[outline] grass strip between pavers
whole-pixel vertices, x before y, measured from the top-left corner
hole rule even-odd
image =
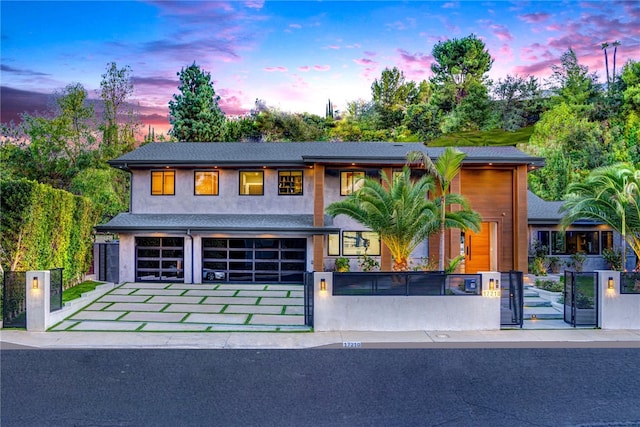
[[[123,314],[115,319],[115,321],[119,321],[120,320],[125,316],[131,313],[130,311],[126,311],[128,312],[123,312]]]
[[[251,314],[248,314],[247,319],[245,321],[244,325],[249,325],[251,320],[253,316],[253,313],[249,313]]]

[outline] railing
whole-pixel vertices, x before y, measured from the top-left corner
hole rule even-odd
[[[2,307],[3,323],[4,328],[12,327],[21,328],[26,328],[26,272],[22,271],[5,271],[3,277]]]
[[[620,294],[635,294],[640,295],[640,273],[636,272],[621,272]]]
[[[50,270],[50,312],[53,312],[62,309],[63,305],[62,301],[63,291],[63,268],[56,268]]]
[[[442,272],[350,272],[346,273],[333,273],[333,296],[357,296],[372,295],[376,296],[389,295],[415,296],[468,295],[481,295],[481,275],[446,274]]]
[[[314,293],[314,274],[307,272],[304,276],[304,309],[305,325],[313,328],[313,315]]]

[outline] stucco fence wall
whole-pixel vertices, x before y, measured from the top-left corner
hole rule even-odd
[[[449,331],[500,330],[500,303],[499,292],[495,292],[492,296],[469,295],[465,296],[448,295],[444,296],[333,296],[333,272],[315,272],[314,277],[314,331],[321,331],[393,331],[426,330]],[[482,276],[482,289],[489,289],[489,279],[500,280],[500,272],[484,272]],[[324,278],[326,282],[326,291],[320,291],[320,281]]]
[[[640,294],[621,294],[620,289],[621,281],[620,272],[616,271],[602,271],[598,271],[600,310],[598,316],[598,320],[599,326],[603,329],[640,329]],[[608,281],[610,277],[613,278],[614,284],[613,289],[608,289]]]

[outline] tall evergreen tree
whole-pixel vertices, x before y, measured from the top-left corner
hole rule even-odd
[[[173,99],[169,103],[170,116],[169,120],[172,127],[169,131],[170,135],[180,141],[204,142],[209,141],[221,141],[223,137],[225,128],[225,116],[218,104],[220,97],[216,95],[211,78],[210,73],[203,71],[195,62],[177,73],[180,79],[179,94],[174,94]]]

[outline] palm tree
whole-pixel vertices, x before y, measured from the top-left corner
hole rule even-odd
[[[349,216],[379,234],[381,240],[388,248],[394,260],[393,271],[405,271],[409,270],[408,259],[413,250],[433,232],[437,213],[436,205],[428,199],[428,192],[434,188],[434,182],[432,177],[426,175],[417,181],[412,181],[410,167],[404,167],[401,175],[391,180],[385,173],[381,173],[382,183],[377,180],[366,177],[361,188],[343,200],[332,203],[326,208],[326,212],[334,217],[340,214]]]
[[[608,62],[608,57],[607,48],[609,47],[609,43],[608,42],[604,42],[601,44],[601,48],[604,52],[605,61],[606,73],[607,87],[607,91],[609,91],[610,87],[609,67]]]
[[[438,209],[440,237],[439,244],[439,257],[438,270],[444,270],[445,248],[445,231],[449,228],[458,228],[464,231],[470,229],[475,232],[480,232],[481,216],[471,209],[469,203],[464,196],[457,194],[450,194],[450,186],[455,177],[460,173],[462,162],[466,155],[460,151],[448,146],[435,162],[421,151],[414,151],[408,154],[408,162],[420,161],[424,167],[438,182],[440,190],[440,195],[435,201]],[[450,209],[452,205],[459,205],[460,209],[454,212]]]
[[[568,188],[566,201],[561,209],[564,214],[562,225],[566,227],[578,219],[591,219],[601,221],[620,233],[622,237],[622,250],[623,270],[626,263],[626,248],[627,242],[637,256],[640,256],[640,170],[628,163],[618,163],[613,165],[600,167],[591,172],[584,182],[571,184]]]

